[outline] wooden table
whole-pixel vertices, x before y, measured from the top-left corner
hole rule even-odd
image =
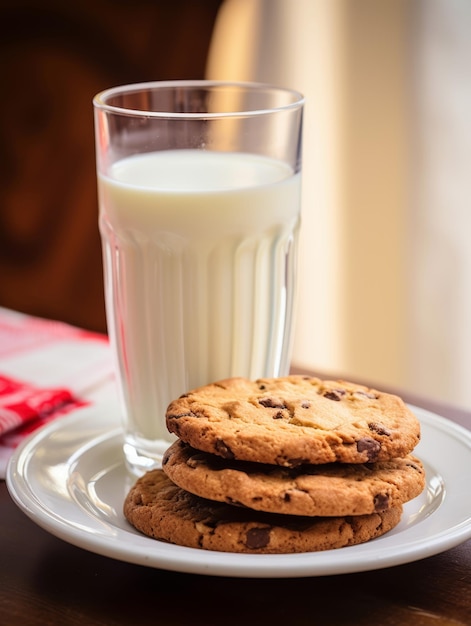
[[[15,506],[3,481],[0,485],[0,624],[7,626],[51,625],[110,626],[120,625],[243,626],[249,624],[295,626],[328,626],[336,624],[366,626],[471,625],[471,540],[443,553],[414,563],[371,572],[335,576],[285,579],[242,579],[182,574],[119,562],[75,547],[49,534],[36,525]],[[404,395],[406,400],[445,416],[471,429],[471,413]]]

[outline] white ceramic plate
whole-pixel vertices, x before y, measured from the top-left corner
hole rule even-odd
[[[414,452],[425,464],[427,480],[426,489],[419,497],[406,504],[400,524],[384,536],[361,545],[323,552],[281,555],[250,555],[206,551],[172,545],[143,536],[127,523],[122,513],[123,500],[134,479],[128,475],[122,461],[121,431],[112,412],[93,406],[57,421],[39,431],[17,449],[10,462],[7,474],[7,486],[16,504],[40,526],[63,540],[93,552],[127,562],[182,572],[224,576],[251,577],[295,577],[328,575],[378,569],[414,561],[447,550],[471,537],[471,483],[469,475],[471,464],[471,432],[442,417],[416,407],[412,407],[422,424],[422,441]]]

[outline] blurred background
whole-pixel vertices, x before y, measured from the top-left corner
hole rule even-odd
[[[303,226],[294,364],[383,386],[399,388],[464,407],[471,408],[471,177],[471,4],[466,0],[153,0],[80,2],[0,0],[0,68],[3,88],[0,109],[0,306],[61,320],[93,330],[105,331],[101,254],[98,231],[93,134],[92,95],[107,87],[128,82],[184,78],[211,78],[264,81],[299,89],[307,98],[304,140]]]
[[[98,0],[65,3],[61,0],[0,0],[0,67],[2,86],[0,102],[0,305],[41,316],[59,319],[93,330],[105,331],[101,250],[98,228],[92,98],[98,91],[122,83],[175,78],[202,78],[215,16],[221,2],[217,0],[132,1]]]

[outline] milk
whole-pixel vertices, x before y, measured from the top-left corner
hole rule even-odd
[[[282,162],[255,155],[194,150],[174,150],[137,155],[114,163],[108,176],[99,175],[100,227],[103,243],[108,327],[119,373],[118,379],[130,444],[149,448],[150,441],[157,456],[172,440],[165,426],[165,412],[169,402],[192,388],[231,376],[260,377],[286,374],[289,366],[296,251],[300,214],[300,177]]]

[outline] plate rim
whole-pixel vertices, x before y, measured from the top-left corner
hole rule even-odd
[[[60,539],[83,549],[111,558],[130,563],[179,572],[218,576],[265,578],[323,576],[375,570],[404,564],[443,552],[471,538],[471,516],[457,524],[444,528],[434,534],[432,543],[428,536],[411,544],[404,542],[402,552],[394,544],[383,549],[383,555],[377,555],[371,546],[384,544],[390,534],[362,544],[329,551],[288,554],[260,555],[216,552],[174,545],[144,536],[130,527],[128,531],[118,528],[118,544],[108,537],[104,538],[85,531],[80,532],[61,518],[57,519],[53,512],[43,503],[40,496],[32,492],[27,481],[28,462],[36,448],[47,441],[53,434],[70,429],[79,439],[79,431],[84,428],[84,420],[95,420],[96,436],[89,441],[88,449],[95,449],[99,441],[106,442],[121,435],[122,429],[118,420],[105,416],[114,413],[99,405],[92,405],[46,425],[19,445],[9,461],[6,476],[7,489],[16,505],[39,526]],[[417,414],[422,426],[440,431],[464,444],[471,459],[471,431],[457,423],[427,409],[408,404],[409,408]],[[123,534],[132,536],[135,540],[120,546],[119,539]],[[358,558],[358,552],[366,554],[366,558]],[[446,506],[446,502],[442,502],[438,508]],[[402,532],[409,532],[406,527]],[[150,541],[153,549],[149,550]]]

